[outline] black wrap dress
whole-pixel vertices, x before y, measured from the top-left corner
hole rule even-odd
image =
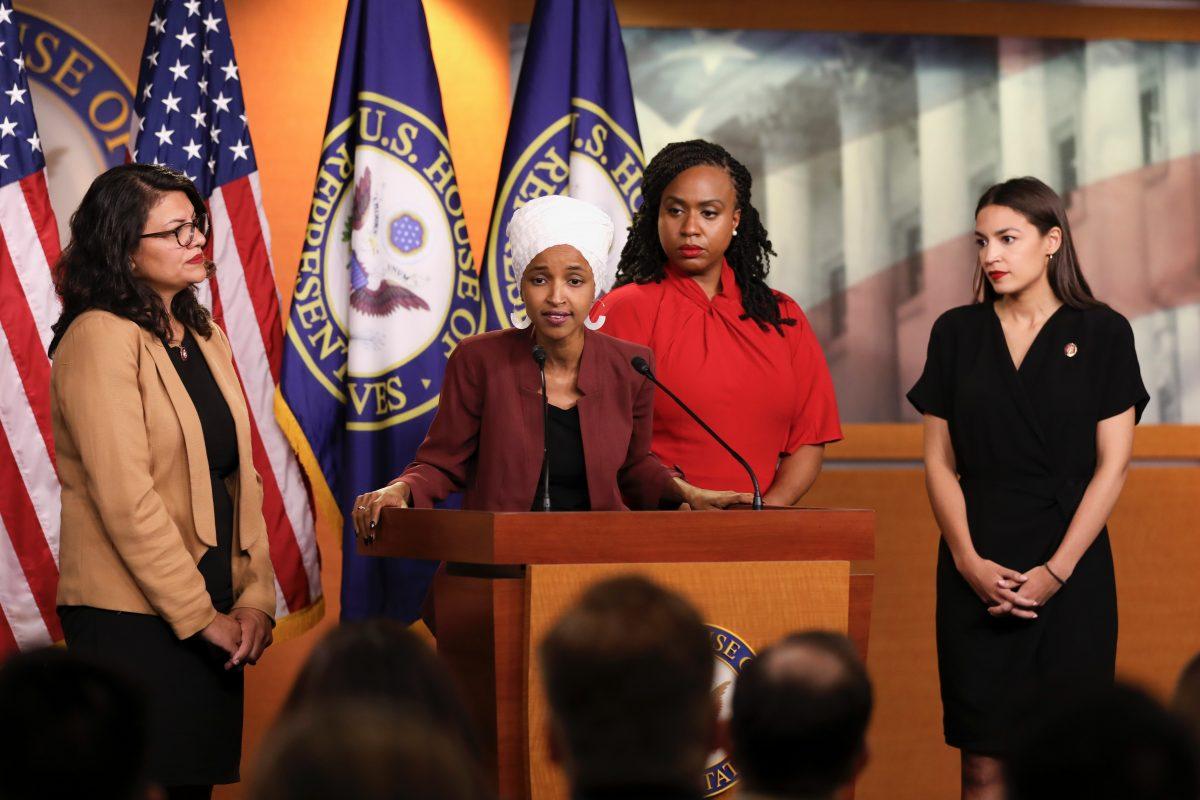
[[[1047,561],[1058,548],[1096,468],[1096,423],[1134,407],[1138,419],[1150,399],[1142,382],[1131,327],[1126,319],[1106,306],[1084,310],[1062,306],[1046,321],[1017,369],[992,302],[956,308],[942,315],[932,327],[925,370],[907,397],[920,412],[947,419],[973,545],[980,556],[1022,573]],[[1068,582],[1029,620],[1009,616],[993,617],[956,568],[944,537],[940,542],[937,569],[936,633],[946,743],[976,754],[1003,755],[1021,700],[1051,684],[1113,681],[1116,654],[1117,611],[1113,561],[1106,527],[1080,560]]]

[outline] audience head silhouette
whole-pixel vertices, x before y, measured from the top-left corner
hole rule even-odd
[[[286,715],[262,743],[249,795],[256,800],[328,800],[332,798],[353,798],[357,800],[488,800],[489,794],[475,766],[452,737],[430,725],[426,717],[400,714],[392,705],[373,703],[360,699],[319,701]]]
[[[430,647],[413,632],[395,620],[376,619],[368,621],[345,623],[335,628],[317,644],[299,675],[285,704],[284,713],[290,714],[311,706],[357,700],[388,707],[401,714],[424,720],[427,726],[439,728],[458,743],[467,754],[477,760],[479,755],[478,738],[454,684]]]
[[[1077,797],[1093,800],[1191,800],[1200,794],[1197,773],[1196,755],[1185,726],[1142,691],[1123,685],[1089,690],[1058,698],[1032,726],[1029,734],[1020,737],[1007,766],[1007,780],[1010,800],[1048,800],[1052,798]]]
[[[564,766],[576,797],[623,790],[645,797],[697,791],[707,754],[714,743],[715,707],[710,695],[714,661],[707,631],[695,609],[680,596],[640,577],[627,576],[596,583],[560,618],[540,645],[539,655],[552,718],[550,734],[553,757]]]
[[[53,648],[11,656],[0,669],[0,798],[7,800],[130,800],[148,795],[143,773],[147,744],[144,700],[132,684],[109,670],[58,648]]]
[[[730,727],[733,759],[748,791],[767,796],[817,798],[833,797],[837,789],[851,780],[866,762],[865,734],[872,709],[872,690],[868,675],[851,642],[841,634],[814,631],[794,634],[769,647],[743,669],[733,694]]]
[[[1200,654],[1196,654],[1185,667],[1181,673],[1176,686],[1172,700],[1172,709],[1190,730],[1193,743],[1200,753]]]

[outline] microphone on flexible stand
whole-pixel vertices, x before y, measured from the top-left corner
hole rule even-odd
[[[543,490],[542,511],[551,512],[550,486],[549,443],[549,405],[545,372],[546,352],[540,344],[535,344],[532,349],[532,356],[539,367],[541,380],[543,411],[543,434],[544,434],[542,475],[541,479]]]
[[[745,469],[749,476],[753,487],[753,501],[752,506],[754,510],[762,510],[763,504],[759,482],[749,463],[728,444],[709,426],[698,416],[677,396],[657,379],[647,361],[642,356],[635,356],[630,363],[636,371],[643,375],[665,393],[716,441]]]

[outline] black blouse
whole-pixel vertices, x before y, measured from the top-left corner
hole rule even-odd
[[[219,611],[227,612],[233,605],[232,568],[232,551],[233,503],[224,479],[235,473],[239,465],[235,425],[227,403],[190,331],[186,331],[181,347],[167,347],[171,360],[195,407],[201,423],[212,488],[217,539],[217,547],[209,550],[197,564],[214,605]]]
[[[551,509],[555,511],[586,511],[591,509],[587,483],[586,468],[580,426],[578,407],[564,410],[549,404],[548,455],[550,466],[550,487]],[[542,511],[544,493],[540,478],[531,511]],[[539,476],[544,474],[545,464]]]

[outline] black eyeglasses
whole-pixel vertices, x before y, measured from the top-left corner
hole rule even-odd
[[[207,217],[202,217],[182,224],[175,228],[164,231],[143,234],[138,238],[163,238],[173,235],[181,247],[190,247],[194,242],[197,231],[203,236],[207,237],[209,233],[209,223]]]

